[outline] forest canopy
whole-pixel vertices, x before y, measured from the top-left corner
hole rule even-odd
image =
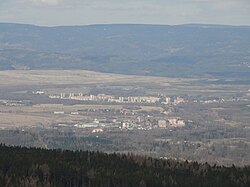
[[[240,167],[233,166],[227,167],[214,165],[212,166],[207,163],[187,162],[181,162],[173,160],[158,159],[130,154],[124,154],[116,153],[110,154],[98,152],[58,150],[47,150],[39,148],[10,147],[0,144],[0,186],[78,186],[87,186],[91,187],[100,186],[116,187],[121,186],[154,186],[197,187],[250,187],[250,166]]]

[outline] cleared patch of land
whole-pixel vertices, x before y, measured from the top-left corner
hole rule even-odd
[[[92,120],[86,116],[82,115],[75,115],[74,112],[80,111],[88,109],[97,110],[103,109],[108,110],[121,110],[123,107],[123,105],[101,105],[95,104],[91,105],[85,104],[72,105],[54,104],[38,104],[40,105],[26,106],[21,106],[15,107],[11,106],[7,107],[8,106],[1,107],[0,114],[0,128],[12,128],[26,126],[26,127],[31,126],[36,126],[41,125],[49,127],[54,124],[66,123],[67,124],[74,124],[78,123],[82,121]],[[139,110],[149,111],[153,110],[160,111],[164,110],[160,107],[148,106],[141,106]],[[63,114],[56,114],[56,112],[62,112],[63,110]]]
[[[0,71],[0,90],[6,87],[25,86],[49,86],[53,89],[52,85],[57,86],[63,85],[66,87],[72,85],[71,89],[75,87],[80,87],[81,85],[90,86],[106,85],[109,86],[135,86],[145,88],[151,93],[157,93],[178,94],[182,93],[195,94],[206,94],[215,95],[221,94],[228,95],[238,93],[248,92],[249,88],[247,85],[219,84],[207,78],[198,79],[190,78],[169,78],[163,77],[141,76],[124,75],[94,72],[90,71],[79,70],[14,70],[12,71]]]

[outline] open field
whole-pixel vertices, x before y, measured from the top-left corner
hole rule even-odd
[[[11,107],[5,108],[5,110],[2,109],[0,112],[0,118],[1,120],[0,124],[0,128],[5,129],[9,129],[19,127],[25,127],[41,125],[49,127],[53,124],[58,124],[62,123],[69,124],[75,124],[81,121],[88,119],[86,116],[76,115],[72,115],[71,113],[79,110],[90,109],[114,109],[119,110],[124,107],[121,105],[77,105],[67,106],[59,105],[47,104],[45,105],[25,107],[17,107],[19,108]],[[154,110],[160,111],[164,110],[160,107],[142,106],[140,110],[149,111]],[[60,116],[53,113],[57,111],[63,111],[66,113]]]
[[[168,78],[157,77],[141,76],[135,76],[123,75],[103,73],[89,71],[79,70],[81,71],[73,70],[32,70],[28,71],[18,70],[12,71],[0,71],[0,85],[17,85],[24,84],[28,85],[37,84],[56,84],[54,85],[61,84],[90,84],[107,83],[105,84],[112,83],[112,84],[119,83],[133,83],[131,84],[140,83],[146,83],[151,82],[160,85],[169,85],[169,83],[175,83],[182,82],[182,79]]]
[[[47,87],[51,89],[56,88],[67,89],[67,85],[71,89],[78,88],[82,86],[116,86],[125,87],[131,86],[136,87],[140,87],[147,90],[150,93],[182,94],[189,94],[226,95],[230,95],[238,93],[247,93],[250,88],[248,84],[217,84],[218,79],[214,80],[204,78],[200,79],[176,78],[156,77],[146,76],[139,76],[123,75],[103,73],[80,70],[81,71],[73,70],[34,70],[30,71],[20,70],[16,70],[14,71],[0,71],[0,91],[3,91],[3,89],[11,87],[18,87],[22,86],[39,88]],[[229,81],[228,79],[223,81]]]
[[[72,115],[71,112],[76,112],[80,110],[90,109],[94,109],[96,110],[100,109],[119,110],[123,109],[123,105],[95,105],[97,104],[90,105],[84,104],[86,105],[73,105],[51,104],[41,104],[39,105],[28,106],[24,106],[12,107],[2,106],[0,112],[0,128],[5,129],[9,129],[19,127],[28,127],[41,125],[49,127],[54,124],[58,124],[62,123],[67,124],[75,124],[81,121],[84,121],[88,119],[88,117],[81,115]],[[142,106],[140,110],[148,111],[155,110],[160,111],[164,110],[160,107],[148,106]],[[57,111],[64,111],[64,114],[53,114]]]

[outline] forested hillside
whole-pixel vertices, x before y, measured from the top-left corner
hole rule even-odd
[[[80,69],[114,73],[144,75],[169,76],[176,77],[215,76],[245,78],[250,76],[250,27],[211,25],[178,25],[174,26],[162,25],[101,25],[79,26],[49,27],[40,27],[31,25],[13,24],[0,24],[0,70],[19,69]]]
[[[195,162],[179,162],[172,160],[161,160],[148,157],[136,156],[131,154],[125,155],[116,153],[112,154],[101,153],[99,152],[77,151],[75,152],[63,150],[47,150],[35,148],[8,147],[2,144],[0,147],[0,186],[16,186],[20,187],[25,186],[88,186],[92,187],[99,186],[122,187],[133,186],[150,187],[155,186],[159,187],[163,186],[188,187],[250,187],[250,166],[242,168],[234,167],[212,166],[206,163],[202,164]]]

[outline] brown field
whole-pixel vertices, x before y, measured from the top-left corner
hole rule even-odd
[[[37,85],[52,85],[56,86],[61,85],[78,85],[115,85],[140,86],[144,88],[148,89],[152,92],[166,92],[170,94],[181,93],[206,94],[230,94],[242,92],[248,92],[248,88],[244,85],[223,85],[203,84],[199,84],[198,81],[211,80],[207,78],[198,79],[192,78],[176,78],[162,77],[142,76],[126,75],[103,73],[81,70],[14,70],[12,71],[0,71],[0,90],[7,86],[13,86],[13,87],[22,85],[26,86]]]
[[[80,70],[81,71],[73,70],[52,70],[40,71],[32,70],[28,71],[18,70],[12,71],[0,71],[0,85],[17,85],[24,84],[28,85],[37,84],[56,84],[54,85],[63,84],[87,84],[110,83],[149,83],[153,83],[164,86],[168,86],[172,83],[182,82],[184,80],[172,78],[155,77],[143,76],[135,76],[123,75],[103,73],[95,72]]]
[[[79,115],[71,115],[71,112],[74,112],[78,110],[89,109],[122,109],[124,105],[73,105],[51,104],[41,104],[39,105],[29,106],[9,107],[5,106],[1,107],[0,116],[1,121],[0,122],[0,128],[12,128],[26,126],[35,126],[41,124],[46,125],[44,126],[49,126],[53,124],[66,123],[77,123],[84,120],[89,119],[85,116]],[[141,109],[146,111],[155,110],[162,111],[161,107],[146,106],[142,106]],[[55,111],[64,111],[66,114],[54,114]]]

